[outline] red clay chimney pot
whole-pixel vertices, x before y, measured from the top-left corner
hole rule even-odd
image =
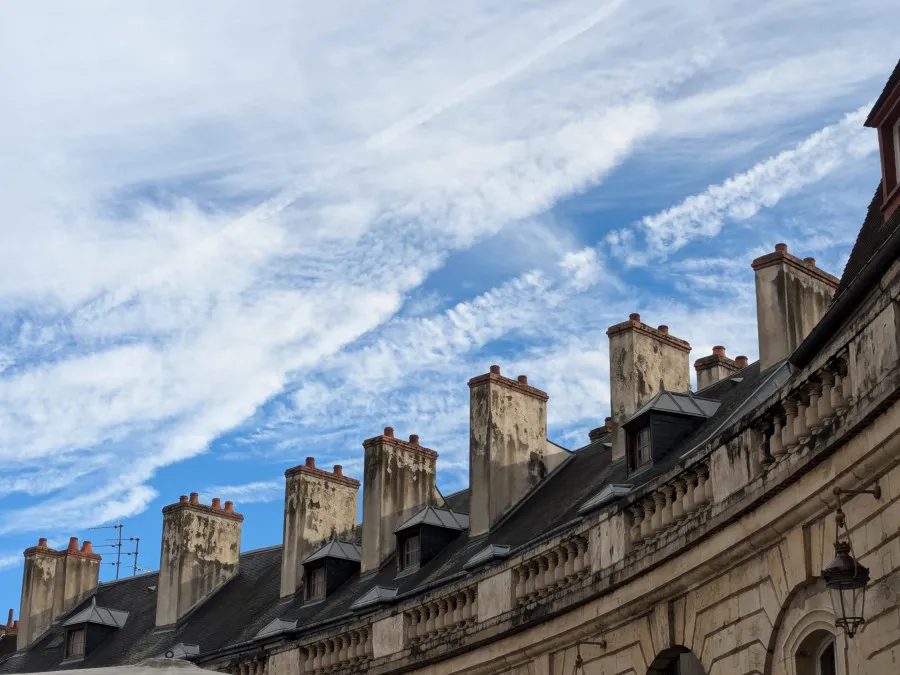
[[[492,365],[489,370],[491,371],[489,372],[495,374],[500,375],[501,373],[500,366],[498,365]]]
[[[224,511],[227,513],[234,513],[233,502],[231,501],[226,501],[225,504]]]
[[[712,351],[714,355],[725,358],[726,354],[725,347],[720,345],[716,345],[718,346],[714,346]]]
[[[640,323],[641,319],[640,314],[638,313],[632,313],[628,316],[630,321]]]
[[[13,625],[13,623],[14,609],[10,608],[8,614],[7,628],[11,628]]]
[[[200,503],[199,502],[199,495],[197,492],[194,492],[190,493],[190,503],[195,505]]]
[[[70,537],[68,546],[67,551],[78,551],[78,537]]]
[[[394,436],[394,431],[393,427],[387,426],[385,427],[384,428],[383,435],[386,437],[393,438]]]
[[[342,465],[334,465],[334,472],[333,470],[334,475],[339,476],[343,476],[343,474]]]
[[[775,251],[781,253],[787,253],[788,249],[788,248],[787,244],[783,243],[777,243],[775,247]]]
[[[517,379],[517,381],[521,384],[526,385],[528,384],[527,377],[526,375],[519,375]]]
[[[735,363],[739,368],[743,368],[747,367],[749,362],[748,357],[743,355],[740,355],[735,358]]]
[[[216,497],[212,499],[212,503],[211,504],[212,508],[217,510],[221,510],[221,502],[220,498]]]
[[[313,457],[307,457],[305,461],[305,466],[309,468],[315,468],[315,458]]]
[[[46,548],[47,546],[47,538],[39,538],[38,547]]]
[[[409,437],[409,443],[413,445],[419,445],[419,436],[416,434],[411,434]]]
[[[668,334],[670,328],[666,325],[659,325],[658,328],[659,331],[664,334]]]
[[[181,495],[179,498],[179,503],[188,503],[189,499],[187,495]]]
[[[92,542],[88,540],[83,542],[81,550],[82,553],[93,554]]]
[[[816,267],[816,259],[813,257],[807,257],[805,258],[804,258],[803,262],[813,267]]]

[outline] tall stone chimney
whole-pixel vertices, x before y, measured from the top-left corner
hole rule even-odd
[[[190,497],[181,495],[179,502],[163,508],[163,527],[159,578],[157,588],[156,626],[165,626],[174,624],[213,593],[237,573],[239,565],[242,515],[234,512],[233,503],[227,500],[223,509],[218,498],[213,499],[211,506],[199,504],[198,493],[191,493]]]
[[[613,460],[624,458],[626,449],[626,437],[622,425],[637,409],[660,391],[686,392],[690,387],[690,344],[669,334],[668,326],[662,325],[655,329],[641,322],[640,314],[632,313],[626,322],[614,325],[608,329],[610,366],[610,380],[613,433]]]
[[[711,355],[697,359],[694,364],[697,381],[697,390],[700,391],[735,373],[745,366],[740,366],[737,361],[726,357],[725,346],[714,346]]]
[[[493,365],[488,373],[469,379],[470,397],[470,531],[470,537],[486,533],[547,474],[546,456],[547,438],[547,393],[529,385],[524,374],[513,380],[500,375],[500,366]]]
[[[280,593],[281,597],[286,597],[303,588],[303,559],[326,543],[333,533],[347,540],[352,539],[357,522],[359,481],[344,476],[341,465],[335,465],[333,473],[316,468],[314,457],[308,457],[305,464],[286,470],[283,548]]]
[[[77,537],[71,537],[67,549],[60,551],[48,548],[46,538],[41,538],[37,546],[24,550],[25,563],[17,640],[17,649],[22,650],[43,634],[50,625],[96,589],[99,581],[99,568],[101,557],[94,553],[90,541],[85,541],[79,550]]]
[[[438,454],[433,450],[420,446],[418,435],[411,435],[408,442],[395,438],[392,427],[385,427],[383,435],[364,440],[365,465],[364,470],[362,541],[361,546],[361,572],[378,569],[396,550],[395,529],[406,519],[425,506],[434,504],[436,492],[436,461]]]
[[[762,370],[790,356],[825,314],[839,282],[837,278],[816,267],[815,258],[800,259],[788,253],[786,244],[778,243],[774,252],[755,259],[752,263],[755,274],[760,365]]]

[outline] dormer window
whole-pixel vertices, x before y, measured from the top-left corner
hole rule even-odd
[[[86,631],[83,627],[68,630],[66,638],[66,646],[65,659],[71,659],[80,658],[84,656],[85,650],[85,635]]]
[[[898,61],[881,94],[876,101],[865,122],[865,126],[877,129],[881,156],[883,198],[881,208],[885,218],[890,218],[892,214],[900,208],[900,61]]]
[[[403,571],[418,567],[420,560],[420,542],[418,534],[405,537],[401,541],[400,564],[400,570]]]
[[[323,600],[326,595],[326,570],[324,565],[309,570],[307,578],[307,601],[314,601]]]
[[[631,444],[629,462],[629,471],[632,472],[636,471],[651,463],[652,459],[651,430],[649,423],[648,425],[632,433],[630,438]]]

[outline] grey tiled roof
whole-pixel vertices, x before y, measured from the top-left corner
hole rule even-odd
[[[448,509],[435,508],[431,506],[426,506],[395,529],[396,533],[411,527],[422,524],[459,531],[468,529],[469,525],[469,519],[468,514],[456,513]]]
[[[129,612],[97,606],[95,602],[76,614],[72,616],[63,623],[63,626],[68,626],[87,623],[108,626],[116,628],[121,628],[126,622]]]
[[[719,402],[715,400],[699,397],[690,392],[680,393],[662,391],[651,399],[635,412],[625,423],[626,424],[640,417],[651,410],[707,418],[713,415],[719,407]]]
[[[306,563],[325,558],[335,558],[359,562],[361,558],[360,548],[356,543],[343,541],[337,538],[332,538],[329,542],[322,547],[305,558],[301,563]]]

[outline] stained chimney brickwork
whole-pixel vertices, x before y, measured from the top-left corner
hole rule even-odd
[[[610,388],[613,429],[613,460],[625,457],[626,439],[623,424],[638,408],[662,390],[684,392],[690,389],[690,370],[689,355],[691,348],[690,343],[670,335],[668,326],[662,325],[655,329],[641,322],[640,314],[632,313],[627,321],[608,328],[610,367]]]
[[[174,624],[236,574],[238,569],[243,516],[235,512],[231,501],[226,501],[223,509],[215,499],[214,506],[200,504],[197,492],[189,496],[181,496],[179,502],[163,508],[163,525],[160,568],[157,592],[156,626],[165,626]]]
[[[485,533],[526,495],[548,473],[547,454],[547,393],[528,385],[525,375],[514,380],[501,376],[499,366],[491,366],[489,373],[469,379],[470,397],[470,537]]]
[[[737,361],[731,359],[726,356],[725,346],[714,346],[711,355],[697,359],[694,364],[697,382],[697,390],[700,391],[737,372],[744,366],[738,365]]]
[[[755,259],[752,264],[755,274],[760,365],[763,370],[790,356],[823,317],[839,284],[839,279],[818,268],[813,258],[801,259],[788,253],[787,244],[778,243],[774,252]]]
[[[333,473],[317,468],[313,457],[308,457],[304,465],[296,466],[286,471],[282,568],[281,573],[280,596],[286,597],[303,588],[303,559],[326,543],[333,533],[347,540],[352,539],[357,522],[359,481],[344,476],[341,465],[335,465]]]
[[[71,537],[67,549],[59,551],[48,547],[46,538],[41,538],[37,546],[24,550],[25,562],[17,639],[17,649],[23,649],[43,634],[46,629],[57,619],[96,589],[99,581],[99,568],[101,557],[93,552],[91,541],[85,541],[80,549],[77,537]]]
[[[434,504],[436,492],[436,466],[437,452],[421,446],[417,435],[411,435],[408,442],[395,438],[392,427],[386,427],[383,434],[366,440],[363,444],[365,456],[364,474],[361,567],[362,572],[379,568],[396,550],[395,529],[406,519],[426,505]]]

